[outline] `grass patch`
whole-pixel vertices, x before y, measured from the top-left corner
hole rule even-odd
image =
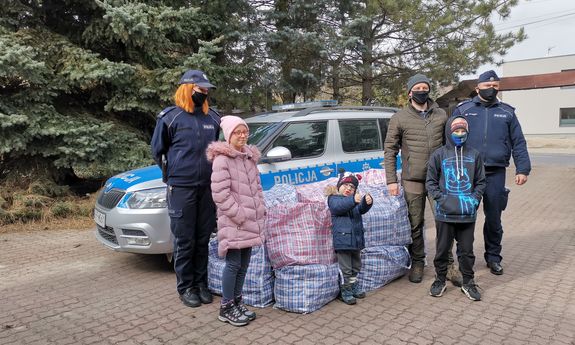
[[[0,205],[0,233],[41,230],[64,229],[85,229],[94,227],[94,223],[92,219],[92,211],[95,204],[97,192],[83,196],[71,196],[66,192],[66,196],[52,197],[30,193],[31,189],[23,191],[14,191],[7,197],[7,191],[3,190],[0,194],[4,200]]]

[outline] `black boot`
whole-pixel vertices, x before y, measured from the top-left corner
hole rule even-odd
[[[242,312],[235,304],[233,300],[221,305],[219,314],[218,319],[223,322],[227,322],[234,326],[246,326],[249,322],[248,317],[242,313]]]
[[[247,317],[249,321],[253,321],[256,317],[256,313],[252,311],[249,310],[242,301],[242,296],[239,296],[234,299],[234,302],[240,311]]]
[[[213,297],[207,286],[205,285],[200,284],[199,287],[199,298],[202,304],[209,304],[213,302]]]
[[[415,283],[421,283],[422,279],[423,279],[424,263],[422,262],[413,262],[408,277],[410,282]]]
[[[190,288],[188,288],[184,293],[180,295],[180,299],[184,305],[185,305],[189,307],[198,307],[202,304],[198,295],[196,289]]]

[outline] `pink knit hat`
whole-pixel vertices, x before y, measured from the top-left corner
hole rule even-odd
[[[237,116],[225,116],[221,118],[221,121],[220,126],[223,131],[225,140],[229,143],[229,140],[233,131],[240,125],[244,125],[247,128],[249,128],[246,122],[241,118]]]

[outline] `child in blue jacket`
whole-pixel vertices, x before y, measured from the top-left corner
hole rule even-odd
[[[462,116],[449,119],[445,127],[446,144],[437,150],[430,156],[427,173],[426,186],[428,193],[435,201],[436,239],[436,255],[434,261],[436,273],[436,278],[430,289],[430,296],[440,297],[446,289],[446,277],[448,262],[448,256],[453,240],[457,240],[457,254],[460,268],[463,278],[462,292],[471,300],[479,301],[481,296],[474,281],[474,273],[473,269],[475,258],[473,251],[474,233],[477,210],[486,186],[486,182],[483,161],[480,153],[465,144],[469,130],[467,121]]]
[[[328,206],[330,210],[332,219],[332,224],[333,244],[341,271],[343,275],[344,281],[341,287],[339,298],[345,303],[350,305],[356,303],[356,298],[364,298],[366,294],[359,289],[357,277],[361,268],[361,258],[360,253],[365,245],[362,215],[369,211],[373,202],[371,195],[367,194],[362,197],[357,191],[359,180],[361,176],[346,172],[341,173],[336,187],[331,186],[326,189],[326,193],[328,196]]]

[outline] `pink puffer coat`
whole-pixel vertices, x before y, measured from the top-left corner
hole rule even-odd
[[[211,187],[213,199],[217,207],[218,225],[218,253],[220,257],[225,257],[228,249],[241,249],[263,244],[263,230],[266,212],[260,178],[257,163],[261,155],[258,149],[252,145],[243,146],[243,153],[233,149],[231,145],[225,142],[212,142],[206,150],[208,160],[213,162],[211,180]]]

